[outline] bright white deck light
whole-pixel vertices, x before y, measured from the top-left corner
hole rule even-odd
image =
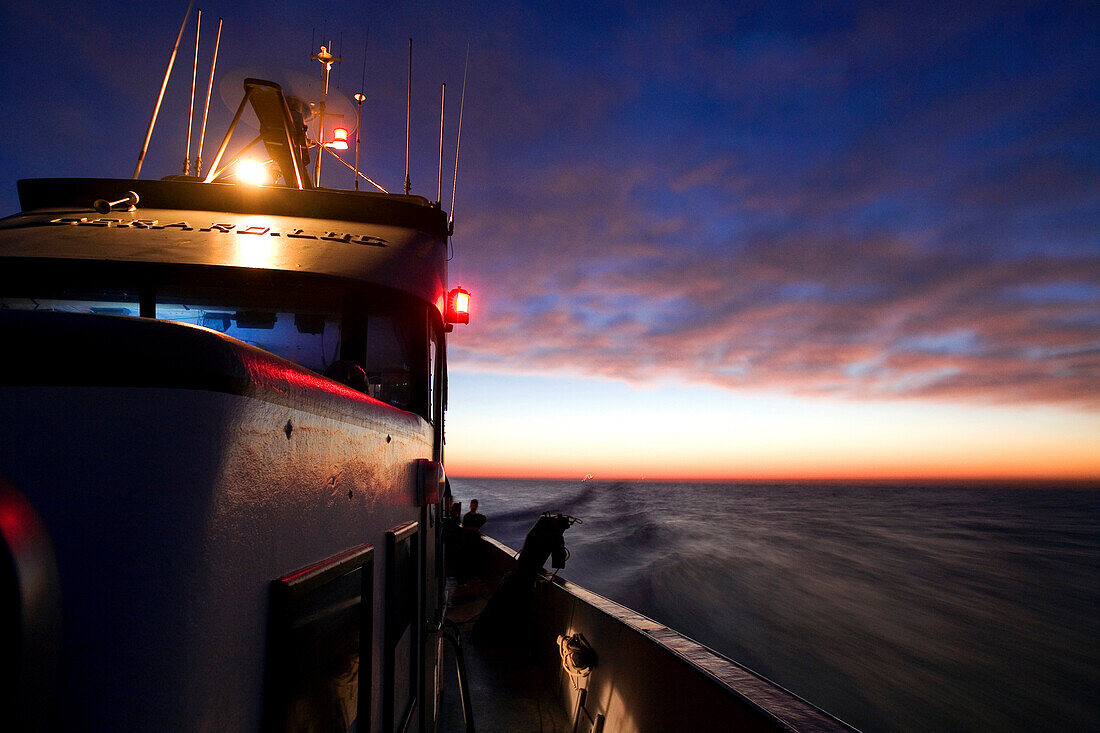
[[[262,185],[266,183],[270,183],[270,176],[265,166],[261,163],[255,160],[249,159],[241,159],[237,165],[237,177],[239,181],[253,185]]]

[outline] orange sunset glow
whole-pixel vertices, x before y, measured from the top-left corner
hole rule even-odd
[[[599,379],[593,387],[588,381],[548,376],[467,377],[459,373],[453,377],[448,445],[448,471],[455,476],[561,478],[578,480],[587,474],[603,479],[918,479],[1095,480],[1100,477],[1100,418],[1083,411],[1054,406],[973,405],[948,402],[868,402],[797,399],[786,396],[745,396],[707,386],[632,386]]]

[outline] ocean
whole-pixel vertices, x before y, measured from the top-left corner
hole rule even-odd
[[[541,511],[562,511],[583,519],[565,534],[571,555],[563,576],[674,628],[772,680],[864,731],[1100,731],[1100,490],[1049,486],[894,485],[626,482],[451,479],[455,500],[479,499],[488,534],[518,550]]]

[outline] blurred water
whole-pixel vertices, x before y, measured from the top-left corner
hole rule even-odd
[[[663,622],[731,657],[865,731],[1013,731],[1100,730],[1100,491],[1044,487],[875,486],[572,482],[451,479],[456,500],[478,498],[488,519],[486,532],[516,549],[542,510],[564,511],[584,519],[565,535],[572,555],[562,575]]]

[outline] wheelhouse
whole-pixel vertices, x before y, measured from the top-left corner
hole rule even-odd
[[[129,181],[76,179],[20,182],[23,212],[0,223],[0,309],[139,316],[212,328],[436,423],[442,369],[446,223],[440,210],[422,198],[369,193],[252,189],[230,184],[205,184],[189,181]],[[93,202],[135,190],[140,204],[132,211],[94,212]]]

